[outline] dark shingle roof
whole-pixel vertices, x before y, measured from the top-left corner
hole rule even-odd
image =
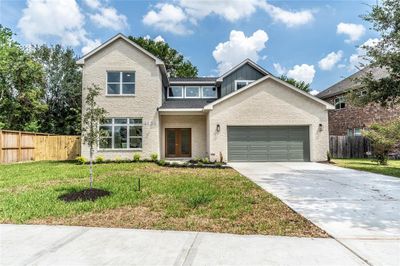
[[[372,72],[374,77],[378,79],[382,78],[383,77],[387,74],[387,71],[381,68],[369,68],[367,67],[363,69],[342,80],[323,91],[316,95],[316,97],[323,99],[324,99],[337,95],[341,94],[345,92],[350,89],[354,88],[357,85],[355,80],[353,79],[359,78],[368,71]]]
[[[204,82],[215,82],[217,79],[217,77],[193,77],[187,78],[175,77],[173,78],[169,78],[170,82]]]
[[[216,100],[217,99],[189,99],[177,100],[173,99],[175,100],[168,100],[164,102],[160,108],[167,109],[186,108],[202,108],[206,105]]]

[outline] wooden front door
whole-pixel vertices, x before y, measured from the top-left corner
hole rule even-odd
[[[165,157],[191,157],[191,128],[165,128]]]

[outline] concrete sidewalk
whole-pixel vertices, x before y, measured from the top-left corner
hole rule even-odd
[[[363,261],[332,238],[323,239],[268,236],[247,236],[226,234],[143,230],[127,229],[32,225],[0,225],[0,265],[149,265],[310,265],[365,265]]]

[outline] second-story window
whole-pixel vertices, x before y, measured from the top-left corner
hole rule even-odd
[[[217,98],[217,91],[216,87],[212,86],[203,86],[202,89],[202,98]]]
[[[242,88],[253,82],[255,80],[235,80],[235,90],[241,89]]]
[[[183,98],[183,87],[181,86],[172,86],[168,88],[168,98]]]
[[[135,72],[126,72],[114,71],[110,71],[108,72],[107,73],[107,95],[135,95]]]
[[[346,107],[345,98],[344,96],[339,96],[335,98],[334,103],[335,109],[342,109]]]
[[[185,98],[200,98],[200,87],[196,86],[186,86],[185,89]]]

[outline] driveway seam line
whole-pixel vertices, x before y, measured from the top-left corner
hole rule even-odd
[[[338,239],[334,237],[331,237],[335,240],[341,245],[352,253],[357,257],[363,261],[367,264],[371,266],[373,266],[373,264],[368,261],[368,260],[364,258],[360,255],[354,251],[349,247]]]
[[[182,266],[191,265],[193,261],[193,259],[195,255],[192,251],[193,251],[193,247],[194,247],[197,241],[198,237],[200,233],[198,232],[197,232],[193,240],[193,241],[190,246],[182,263]]]

